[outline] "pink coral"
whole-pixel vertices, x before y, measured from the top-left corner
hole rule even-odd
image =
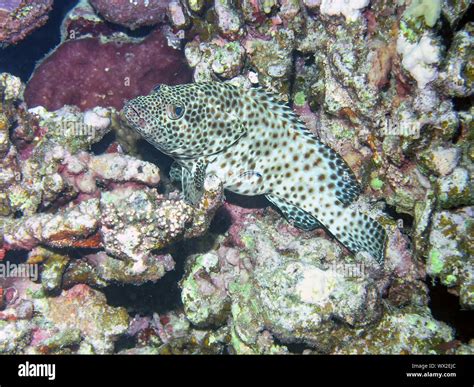
[[[121,41],[110,41],[102,44],[99,38],[88,38],[66,41],[36,69],[25,91],[25,100],[29,107],[43,106],[51,112],[65,105],[76,105],[83,111],[97,106],[122,108],[125,101],[139,95],[148,94],[157,83],[176,84],[185,83],[191,81],[191,73],[181,52],[168,46],[164,34],[159,29],[139,43],[125,43]]]
[[[39,27],[45,24],[48,19],[48,14],[52,7],[53,0],[7,0],[0,2],[0,44],[14,44],[22,40],[34,30]]]
[[[127,0],[90,0],[90,2],[100,15],[101,14],[108,21],[133,29],[144,26],[148,26],[155,25],[161,22],[165,19],[167,9],[170,1],[166,0],[153,0],[134,2]]]

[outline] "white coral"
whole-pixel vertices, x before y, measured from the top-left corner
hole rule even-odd
[[[348,22],[357,20],[360,15],[360,10],[368,6],[370,1],[368,0],[322,0],[321,3],[320,10],[321,14],[328,15],[344,15]]]
[[[440,59],[440,52],[439,47],[434,40],[427,34],[423,35],[418,43],[411,43],[401,34],[397,41],[397,52],[403,56],[402,63],[403,66],[417,82],[419,88],[421,89],[425,88],[427,84],[437,79],[438,73],[436,66]]]

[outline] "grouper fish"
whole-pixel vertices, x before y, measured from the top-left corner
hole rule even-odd
[[[172,179],[181,181],[184,198],[191,204],[196,204],[202,195],[205,177],[210,174],[216,174],[227,190],[244,195],[265,195],[292,225],[304,230],[310,230],[322,226],[354,253],[367,253],[383,264],[386,232],[379,223],[355,208],[353,204],[362,190],[350,168],[338,154],[309,131],[288,106],[280,102],[272,95],[259,88],[244,89],[230,84],[217,82],[207,82],[173,86],[157,85],[148,96],[140,96],[127,102],[122,111],[125,120],[149,142],[156,148],[174,159],[170,174]]]

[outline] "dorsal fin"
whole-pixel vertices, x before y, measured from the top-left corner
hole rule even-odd
[[[288,119],[293,123],[295,128],[302,133],[302,134],[311,138],[317,138],[317,136],[307,129],[305,124],[286,102],[282,101],[276,94],[265,90],[261,87],[255,87],[250,89],[251,96],[260,101],[266,101],[269,105],[273,112],[281,113],[284,117]]]

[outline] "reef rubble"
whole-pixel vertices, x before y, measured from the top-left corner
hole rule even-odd
[[[159,0],[134,6],[128,1],[80,0],[61,23],[61,44],[39,63],[28,83],[8,73],[0,73],[0,266],[33,271],[27,277],[0,278],[0,353],[241,354],[461,354],[474,352],[473,329],[442,317],[433,305],[434,288],[454,297],[452,308],[469,317],[474,310],[473,165],[473,24],[464,17],[470,9],[467,1],[404,1],[271,0],[239,1]],[[224,194],[220,180],[208,175],[204,195],[196,207],[189,206],[168,176],[167,159],[151,152],[121,119],[120,110],[127,99],[149,93],[155,84],[212,81],[230,82],[243,88],[261,87],[294,109],[310,130],[341,155],[354,172],[363,189],[357,205],[386,227],[388,239],[383,267],[361,255],[354,256],[322,229],[303,231],[290,226],[269,204]],[[109,301],[119,286],[134,294],[151,288],[149,298],[174,298],[160,283],[173,283],[180,294],[163,309],[152,303],[141,309],[125,299]],[[31,27],[22,27],[24,32],[0,33],[0,42],[15,43],[24,37]],[[39,25],[46,16],[32,16]]]

